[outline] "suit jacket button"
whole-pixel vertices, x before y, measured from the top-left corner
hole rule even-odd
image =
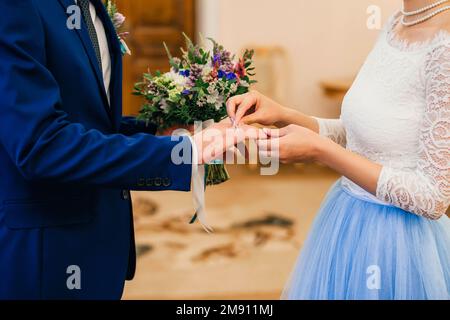
[[[163,178],[163,186],[165,187],[169,187],[171,184],[171,180],[169,178],[165,178],[164,180]]]
[[[152,187],[154,184],[154,179],[150,178],[149,177],[146,181],[146,186],[148,187]]]
[[[155,178],[154,184],[156,187],[160,187],[162,184],[162,179],[160,178]]]
[[[123,190],[122,193],[122,199],[125,200],[129,200],[130,198],[130,194],[128,190]]]

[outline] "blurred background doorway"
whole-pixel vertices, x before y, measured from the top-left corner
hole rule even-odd
[[[196,23],[195,12],[196,4],[196,0],[136,0],[128,1],[120,0],[116,2],[120,10],[127,18],[124,29],[130,33],[127,42],[132,51],[132,57],[124,57],[124,96],[124,113],[128,115],[134,115],[138,113],[142,101],[130,94],[133,89],[133,84],[139,80],[145,70],[158,71],[168,71],[167,55],[162,44],[165,41],[171,51],[178,54],[179,50],[184,44],[184,40],[181,33],[184,32],[191,37],[195,37]]]

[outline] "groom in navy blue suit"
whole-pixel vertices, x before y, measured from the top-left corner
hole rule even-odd
[[[0,299],[117,299],[121,297],[125,280],[133,277],[135,266],[135,248],[131,206],[129,190],[170,190],[189,191],[191,182],[191,164],[176,165],[170,160],[173,146],[183,142],[191,150],[189,137],[174,141],[169,137],[154,137],[153,130],[132,119],[122,117],[122,74],[121,51],[114,28],[100,0],[78,0],[94,9],[103,26],[110,58],[110,84],[106,91],[99,41],[101,37],[96,33],[91,16],[84,10],[80,28],[70,29],[67,25],[69,7],[75,4],[74,0],[0,0],[0,175]]]

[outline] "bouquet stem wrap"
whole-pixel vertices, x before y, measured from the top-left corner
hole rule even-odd
[[[228,172],[223,162],[219,160],[218,160],[206,165],[204,166],[207,167],[206,173],[206,177],[205,181],[207,186],[217,185],[222,183],[225,182],[230,179],[229,173]]]

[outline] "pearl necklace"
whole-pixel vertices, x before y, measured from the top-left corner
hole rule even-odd
[[[408,22],[405,21],[405,16],[402,17],[401,21],[402,25],[408,27],[416,25],[424,22],[445,11],[450,9],[450,5],[448,6],[447,6],[440,8],[421,18]]]
[[[434,3],[424,7],[417,10],[408,12],[404,10],[404,7],[401,11],[401,13],[405,16],[412,16],[420,14],[432,9],[440,5],[449,1],[450,0],[441,0]]]

